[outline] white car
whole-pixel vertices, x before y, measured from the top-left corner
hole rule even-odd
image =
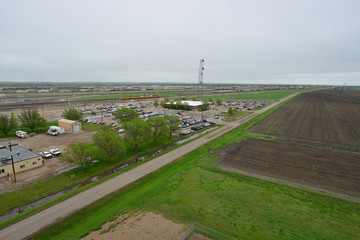
[[[124,129],[120,129],[117,131],[121,134],[125,132],[125,130]]]
[[[61,151],[57,149],[52,149],[49,151],[52,155],[56,156],[61,155]]]
[[[44,151],[42,152],[40,152],[40,155],[44,158],[48,158],[46,159],[51,158],[52,158],[52,154],[50,152]]]

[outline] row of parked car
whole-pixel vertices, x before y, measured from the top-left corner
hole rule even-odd
[[[203,129],[203,128],[211,126],[216,125],[214,122],[206,122],[206,123],[194,126],[187,130],[184,130],[180,131],[179,135],[187,135],[195,131],[197,131]]]
[[[85,118],[81,121],[86,122],[100,125],[104,125],[105,123],[98,120],[93,120],[86,118]]]
[[[58,149],[51,149],[48,151],[44,151],[40,152],[40,155],[43,157],[41,158],[45,158],[48,159],[54,157],[52,156],[57,156],[61,155],[61,151]]]
[[[204,122],[208,122],[208,120],[207,119],[195,118],[196,119],[183,120],[181,125],[179,126],[183,128],[188,127],[191,125],[193,125]]]

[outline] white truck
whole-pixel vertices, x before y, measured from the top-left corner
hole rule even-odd
[[[42,158],[46,158],[47,159],[52,158],[52,154],[51,153],[46,151],[42,151],[41,153],[40,151],[40,156],[41,154]]]
[[[64,128],[59,127],[55,126],[50,126],[49,131],[48,129],[47,134],[54,136],[58,136],[57,135],[65,133],[65,132]]]
[[[58,149],[50,149],[49,151],[52,155],[57,156],[61,155],[61,151]]]
[[[26,132],[19,130],[17,131],[16,132],[16,136],[20,138],[26,138],[29,134]]]

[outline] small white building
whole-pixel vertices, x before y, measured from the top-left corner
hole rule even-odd
[[[200,110],[202,108],[203,104],[203,102],[201,101],[184,100],[183,100],[179,102],[181,102],[181,105],[183,109],[196,110]],[[171,108],[173,108],[173,106],[176,106],[177,102],[173,102],[173,104],[172,105],[169,101],[167,104],[166,102],[166,107]]]

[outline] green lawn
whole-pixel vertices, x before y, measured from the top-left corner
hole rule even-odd
[[[83,122],[82,123],[82,130],[92,132],[98,131],[102,131],[111,130],[112,128],[111,126],[107,125],[100,125],[91,123]]]
[[[188,154],[176,162],[141,180],[124,190],[103,199],[71,216],[38,235],[35,239],[77,239],[85,235],[92,230],[99,229],[103,223],[109,221],[126,212],[137,210],[149,210],[161,213],[166,217],[189,225],[194,221],[239,239],[360,239],[360,204],[329,196],[281,184],[265,181],[235,173],[231,173],[218,168],[213,164],[218,161],[213,152],[231,143],[239,141],[248,137],[267,137],[247,132],[248,128],[276,109],[272,109],[266,113],[208,144]]]

